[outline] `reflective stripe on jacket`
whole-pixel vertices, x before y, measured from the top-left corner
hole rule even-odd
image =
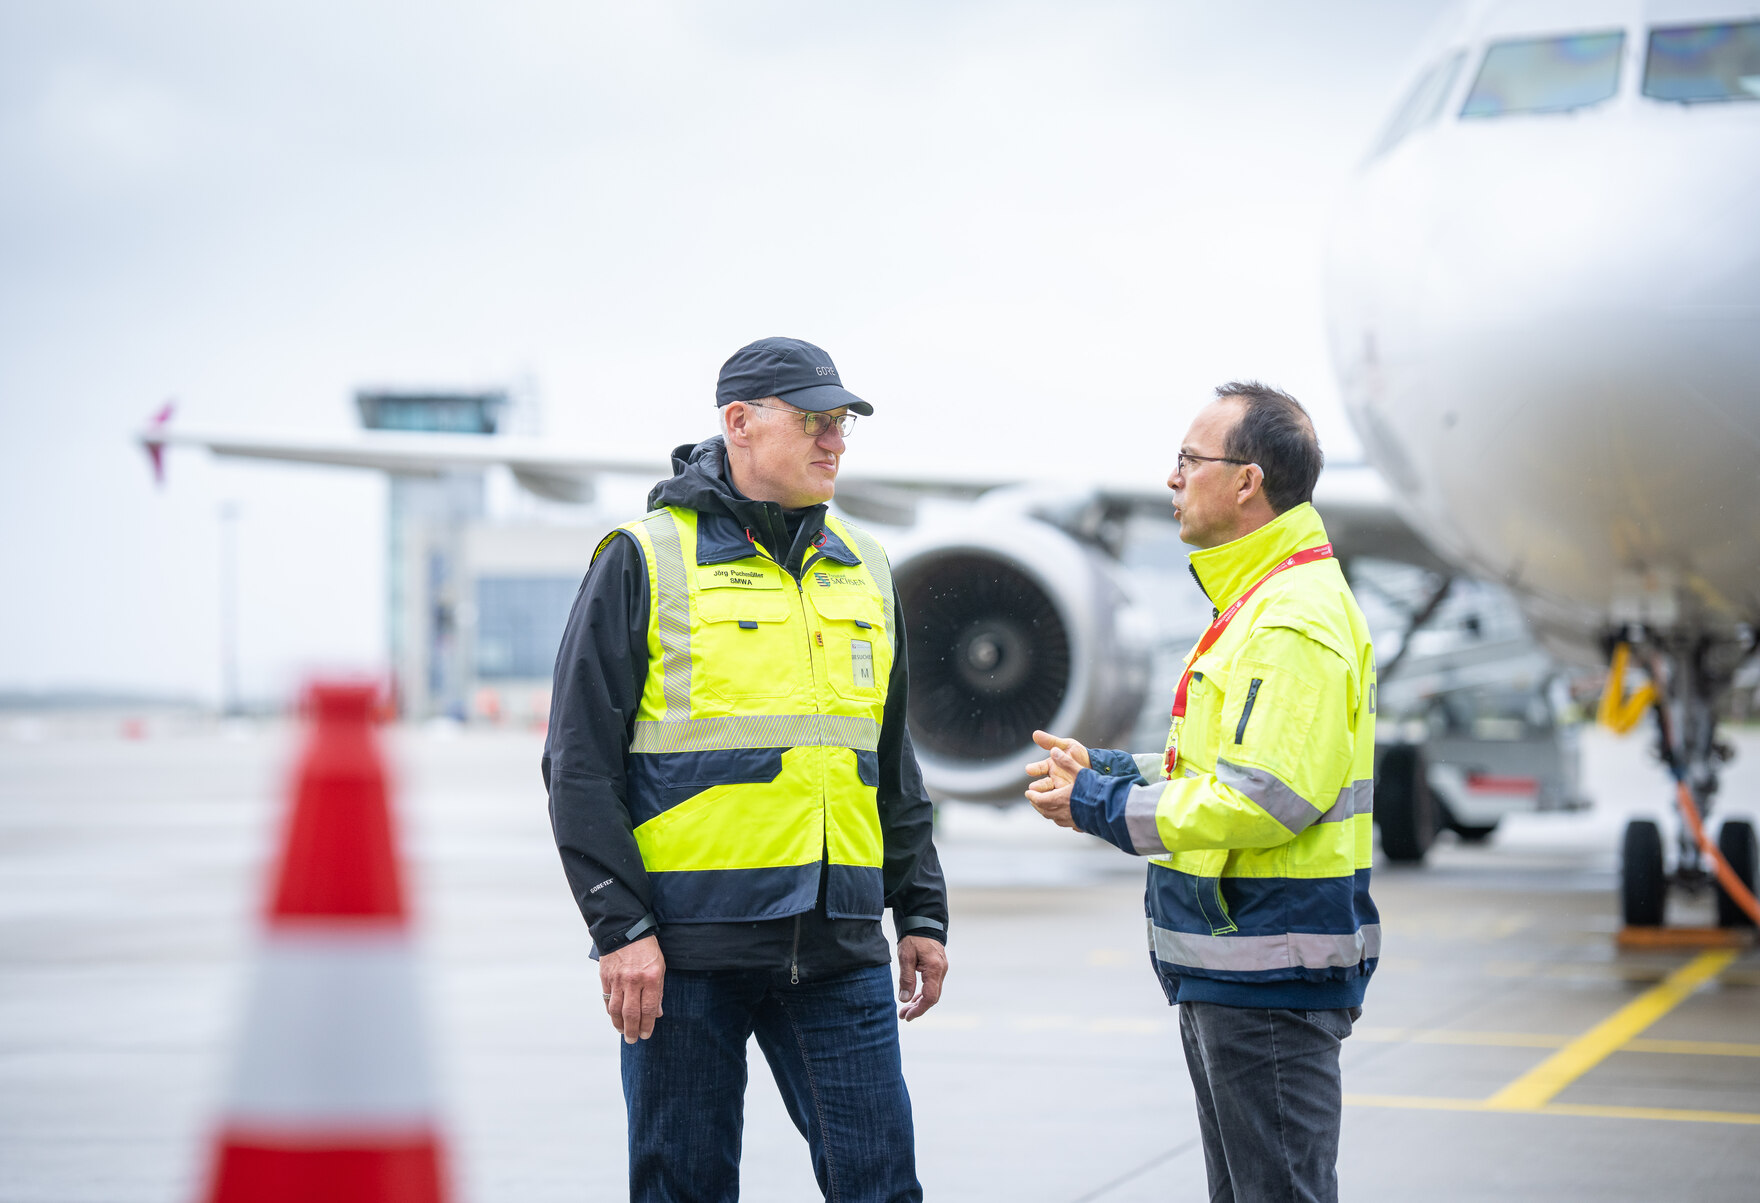
[[[648,650],[650,665],[627,758],[628,806],[661,923],[749,921],[798,914],[815,906],[822,863],[827,866],[826,911],[833,918],[879,918],[883,910],[883,842],[876,798],[879,775],[877,750],[892,659],[892,583],[884,553],[866,532],[827,516],[822,540],[796,579],[731,519],[668,506],[620,528],[641,544],[649,576]]]
[[[1172,994],[1240,1005],[1301,1005],[1297,1001],[1253,1002],[1254,993],[1219,987],[1296,983],[1329,984],[1308,1005],[1356,1005],[1379,956],[1380,927],[1368,890],[1371,857],[1375,687],[1374,655],[1365,622],[1335,559],[1291,568],[1264,582],[1206,653],[1192,661],[1187,711],[1168,736],[1179,755],[1169,780],[1160,757],[1093,752],[1094,771],[1081,773],[1071,803],[1077,824],[1135,853],[1152,857],[1147,895],[1152,952]],[[1224,610],[1288,555],[1328,542],[1320,517],[1304,503],[1240,540],[1191,554],[1192,568],[1214,605]]]

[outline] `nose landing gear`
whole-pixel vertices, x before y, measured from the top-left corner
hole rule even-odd
[[[1734,756],[1732,747],[1716,738],[1716,703],[1730,674],[1711,671],[1713,645],[1701,640],[1689,654],[1668,657],[1666,667],[1661,653],[1649,658],[1650,683],[1631,699],[1622,699],[1626,646],[1617,647],[1600,715],[1617,730],[1630,729],[1647,704],[1657,718],[1658,754],[1675,780],[1677,817],[1676,866],[1672,874],[1665,870],[1663,839],[1659,824],[1649,819],[1631,819],[1625,830],[1621,861],[1622,944],[1725,944],[1749,939],[1748,930],[1760,925],[1760,905],[1754,897],[1756,865],[1760,858],[1753,825],[1745,819],[1726,818],[1715,846],[1705,830],[1700,809],[1708,817],[1718,790],[1720,767]],[[1691,896],[1715,889],[1717,925],[1714,929],[1664,929],[1666,895],[1671,886]]]

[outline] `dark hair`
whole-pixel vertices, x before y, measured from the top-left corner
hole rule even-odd
[[[1218,399],[1237,398],[1245,403],[1244,413],[1225,439],[1224,455],[1256,464],[1262,469],[1265,496],[1278,515],[1297,505],[1310,502],[1324,460],[1311,419],[1300,403],[1283,391],[1250,380],[1225,383],[1214,390]]]

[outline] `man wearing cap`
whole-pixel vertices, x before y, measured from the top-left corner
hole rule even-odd
[[[747,1040],[755,1034],[794,1122],[808,1140],[819,1189],[836,1200],[919,1200],[911,1111],[901,1066],[881,912],[891,909],[898,940],[900,1018],[911,1020],[937,1003],[945,973],[946,893],[932,837],[932,815],[906,727],[906,642],[887,558],[871,535],[827,512],[849,430],[872,406],[844,389],[831,357],[809,342],[775,337],[746,345],[723,365],[716,392],[725,434],[673,451],[674,475],[651,490],[648,514],[603,539],[574,604],[559,650],[543,769],[557,847],[598,954],[604,1006],[622,1043],[632,1200],[714,1202],[737,1199]]]

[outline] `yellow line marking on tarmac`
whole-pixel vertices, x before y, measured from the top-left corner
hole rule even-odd
[[[1370,1042],[1457,1046],[1525,1048],[1563,1048],[1575,1038],[1566,1034],[1509,1032],[1501,1031],[1431,1030],[1358,1026],[1351,1038]],[[1628,1042],[1616,1051],[1622,1052],[1740,1057],[1760,1057],[1760,1043],[1636,1038]]]
[[[1732,1042],[1722,1042],[1658,1039],[1633,1039],[1620,1052],[1630,1052],[1745,1057],[1760,1057],[1760,1044]]]
[[[1760,1113],[1579,1104],[1548,1104],[1530,1107],[1493,1107],[1489,1100],[1434,1098],[1415,1096],[1345,1094],[1342,1101],[1348,1105],[1387,1109],[1418,1110],[1630,1119],[1665,1121],[1760,1125]]]
[[[1706,1110],[1617,1106],[1588,1104],[1555,1104],[1536,1109],[1536,1113],[1598,1118],[1624,1118],[1650,1120],[1760,1125],[1760,1114]]]
[[[1706,982],[1712,980],[1737,957],[1734,950],[1704,952],[1588,1031],[1484,1101],[1487,1109],[1534,1111],[1547,1105],[1554,1097],[1669,1012]]]

